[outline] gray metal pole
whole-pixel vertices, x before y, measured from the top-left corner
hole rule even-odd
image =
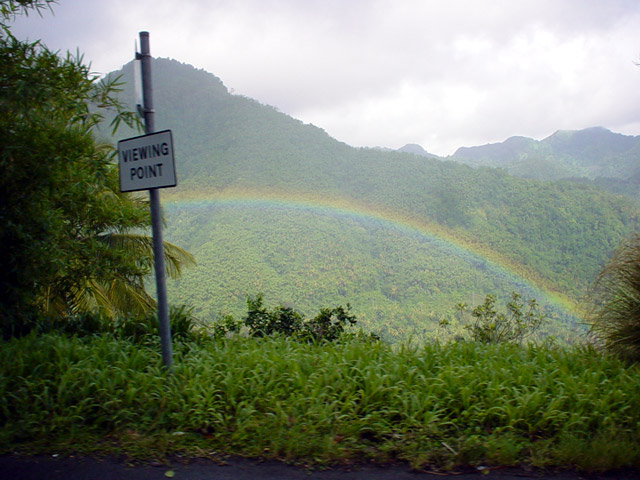
[[[167,301],[167,295],[165,277],[165,261],[163,247],[162,226],[159,193],[159,189],[150,189],[149,192],[153,242],[154,263],[156,282],[159,330],[161,341],[162,359],[164,367],[171,370],[172,360],[171,334]],[[151,58],[148,32],[140,32],[140,45],[141,49],[140,56],[141,64],[145,134],[155,133],[155,125],[153,103],[153,92],[151,78]]]

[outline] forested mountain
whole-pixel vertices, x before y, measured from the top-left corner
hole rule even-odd
[[[640,186],[640,136],[630,136],[614,133],[602,127],[594,127],[577,131],[559,131],[540,141],[523,137],[511,137],[503,142],[481,146],[459,148],[450,159],[474,166],[500,167],[514,175],[545,180],[569,179],[597,185],[611,192],[625,194],[632,197],[637,197],[638,186]]]
[[[290,303],[303,310],[349,302],[371,328],[386,327],[392,336],[433,330],[433,318],[458,301],[480,301],[487,292],[507,297],[511,290],[550,291],[577,301],[623,237],[638,228],[638,212],[633,204],[589,185],[564,182],[545,182],[513,177],[502,169],[480,168],[409,153],[353,148],[330,137],[322,129],[299,121],[248,98],[230,94],[221,81],[211,74],[173,60],[155,59],[153,67],[157,130],[173,129],[179,187],[163,191],[168,239],[194,252],[200,266],[187,272],[180,282],[170,287],[171,300],[192,303],[203,316],[242,311],[245,295],[263,291],[268,301]],[[132,78],[131,63],[120,72],[126,82]],[[131,83],[125,85],[124,98],[133,98]]]

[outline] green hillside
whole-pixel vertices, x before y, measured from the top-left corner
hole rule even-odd
[[[205,314],[242,309],[244,295],[264,291],[267,301],[295,303],[300,308],[313,308],[339,299],[353,302],[365,317],[399,332],[407,322],[430,325],[431,314],[459,301],[473,301],[490,292],[503,296],[527,283],[578,300],[620,240],[638,227],[638,213],[633,204],[591,186],[572,183],[548,183],[513,177],[501,170],[469,166],[405,153],[353,148],[328,136],[322,129],[301,122],[246,97],[229,94],[222,82],[211,74],[174,61],[158,59],[153,64],[157,129],[173,129],[180,186],[163,192],[168,226],[167,239],[191,249],[201,265],[187,274],[170,292],[173,300],[190,302]],[[207,200],[222,201],[228,198],[299,202],[369,213],[429,234],[421,238],[365,223],[353,225],[349,219],[269,206],[269,201],[257,211],[250,207],[218,208],[207,206]],[[496,274],[484,275],[478,263],[483,257],[527,280],[500,280]],[[428,236],[436,236],[475,254],[466,259],[454,252],[429,247]],[[200,208],[181,208],[186,201],[203,201]],[[122,72],[126,81],[131,75],[130,64]]]
[[[261,292],[273,303],[280,301],[310,315],[324,306],[351,303],[362,327],[380,332],[386,339],[416,335],[423,337],[439,336],[438,319],[457,302],[470,301],[480,302],[482,293],[519,291],[535,297],[541,293],[520,279],[484,259],[414,229],[371,217],[341,210],[265,201],[202,201],[167,205],[168,216],[172,219],[167,231],[168,237],[177,238],[200,260],[198,268],[185,271],[183,278],[172,285],[172,297],[176,300],[187,299],[196,306],[195,313],[202,318],[215,318],[221,311],[238,317],[246,311],[246,295]],[[550,307],[550,311],[571,323],[561,309]]]

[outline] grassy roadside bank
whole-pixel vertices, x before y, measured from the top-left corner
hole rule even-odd
[[[14,450],[102,452],[118,450],[137,457],[159,457],[177,452],[190,455],[233,454],[308,463],[342,463],[365,459],[379,462],[406,461],[415,467],[433,466],[444,469],[465,465],[504,465],[563,466],[589,470],[640,467],[640,371],[588,348],[559,349],[465,343],[406,347],[359,341],[334,344],[309,345],[282,338],[208,340],[195,343],[177,343],[173,375],[162,372],[157,344],[142,345],[104,335],[81,339],[49,334],[8,341],[0,345],[0,454]]]

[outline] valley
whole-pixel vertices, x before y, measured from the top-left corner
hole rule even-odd
[[[176,146],[178,187],[163,192],[168,240],[190,250],[199,264],[169,288],[170,302],[190,304],[205,322],[224,314],[242,315],[247,295],[263,293],[268,304],[287,304],[308,314],[323,306],[351,303],[364,328],[381,331],[390,340],[412,336],[437,338],[439,319],[452,313],[455,303],[477,304],[489,293],[505,302],[513,290],[535,299],[554,319],[547,333],[570,341],[588,305],[588,288],[622,239],[639,227],[638,210],[633,200],[612,194],[588,182],[548,181],[512,176],[504,169],[381,149],[354,148],[329,137],[321,128],[306,124],[248,98],[231,94],[214,75],[173,60],[155,59],[154,64],[158,129],[172,129]],[[132,72],[129,64],[122,72],[125,81]],[[130,94],[126,84],[123,99]]]

